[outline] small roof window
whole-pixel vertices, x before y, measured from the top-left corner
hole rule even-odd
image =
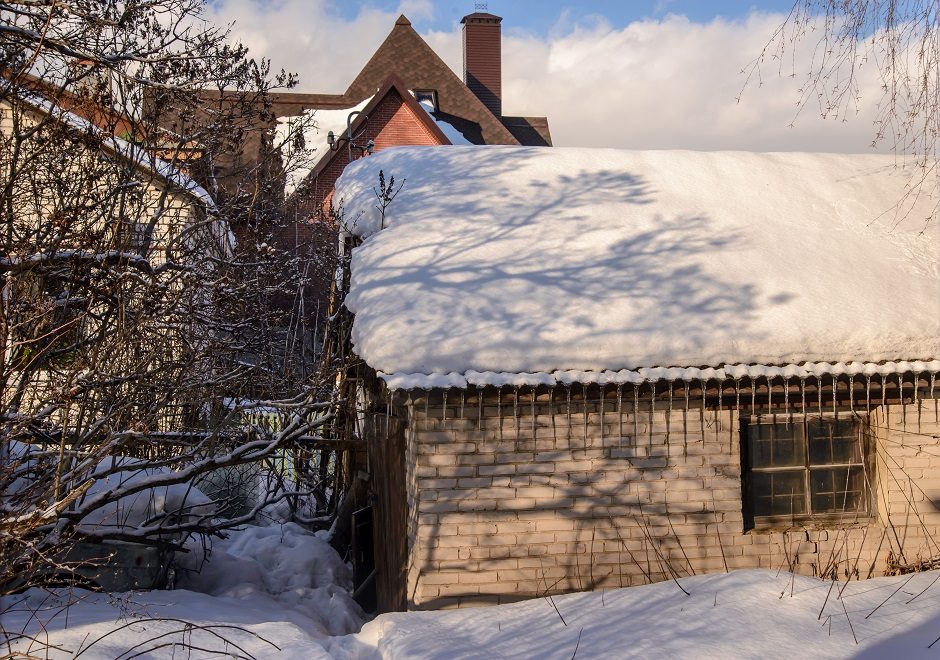
[[[436,90],[415,90],[414,95],[417,102],[424,105],[434,112],[439,111],[437,94]]]

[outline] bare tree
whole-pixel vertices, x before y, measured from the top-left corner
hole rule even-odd
[[[877,102],[872,146],[888,144],[913,171],[909,193],[899,204],[898,211],[904,216],[918,195],[932,195],[936,201],[927,222],[934,220],[940,208],[940,168],[940,31],[940,4],[935,0],[796,0],[783,23],[778,27],[759,55],[745,71],[748,83],[761,80],[762,68],[775,61],[778,73],[803,78],[799,91],[797,116],[805,109],[814,109],[824,118],[845,120],[857,113],[865,92],[860,85],[860,75],[864,69],[874,68],[877,72],[881,95]],[[813,47],[807,64],[798,54],[800,45],[807,42]]]
[[[285,166],[271,144],[263,157],[239,164],[246,139],[272,122],[268,93],[273,87],[292,85],[292,76],[277,74],[228,41],[226,33],[202,22],[200,0],[26,0],[0,3],[0,270],[3,279],[0,335],[0,582],[42,574],[75,539],[139,541],[179,550],[187,534],[211,534],[249,519],[277,499],[292,501],[298,518],[297,497],[315,487],[336,505],[335,459],[319,474],[330,483],[298,484],[287,457],[323,446],[338,403],[329,369],[318,375],[291,368],[289,352],[274,329],[298,325],[269,300],[305,286],[304,266],[272,249]],[[214,492],[215,503],[196,495],[200,485],[219,484],[218,471],[267,462],[273,469],[256,506],[234,507],[230,494]],[[227,157],[237,175],[224,187],[213,178],[213,158]],[[221,92],[209,100],[203,92],[209,86]],[[229,519],[218,520],[219,508],[228,509]]]

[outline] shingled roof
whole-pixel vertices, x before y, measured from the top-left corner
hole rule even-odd
[[[396,75],[409,90],[433,89],[438,93],[439,111],[472,140],[475,138],[486,144],[546,146],[552,144],[546,118],[505,117],[502,121],[491,112],[418,34],[407,17],[401,14],[389,34],[343,94],[317,94],[285,93],[274,95],[274,113],[281,116],[294,115],[309,109],[329,109],[352,108],[377,92],[392,74]]]

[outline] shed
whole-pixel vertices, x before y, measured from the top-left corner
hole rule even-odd
[[[381,601],[387,609],[447,607],[502,602],[567,591],[628,586],[713,571],[765,567],[824,577],[862,578],[934,565],[940,555],[940,410],[940,226],[928,220],[937,200],[909,194],[908,174],[892,157],[873,155],[552,149],[497,147],[393,148],[351,165],[337,184],[345,228],[361,243],[352,250],[346,308],[352,316],[351,344],[362,361],[361,380],[370,415],[369,434]],[[380,171],[404,185],[383,214],[374,194]]]

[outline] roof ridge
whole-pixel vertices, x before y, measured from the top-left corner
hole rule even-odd
[[[400,19],[346,89],[345,96],[356,97],[356,88],[365,84],[372,73],[372,69],[378,67],[384,51],[392,48],[392,39],[408,38],[413,46],[421,49],[430,64],[439,75],[448,77],[460,87],[461,103],[466,104],[479,116],[466,116],[465,119],[481,123],[481,127],[496,135],[503,144],[514,145],[520,144],[514,135],[505,127],[500,119],[482,102],[414,29],[410,23],[402,24]],[[489,126],[483,126],[481,120],[486,121]],[[380,81],[375,87],[382,86]],[[388,76],[382,76],[382,81]]]

